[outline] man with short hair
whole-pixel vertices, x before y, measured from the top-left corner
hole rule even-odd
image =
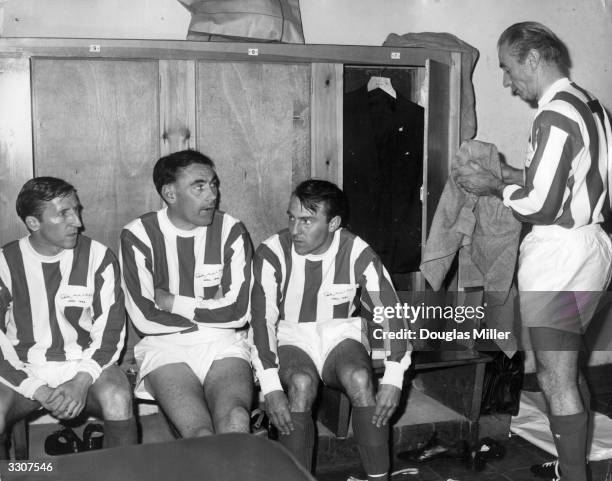
[[[181,437],[195,437],[224,432],[248,432],[252,397],[252,375],[250,363],[250,348],[243,328],[249,319],[249,297],[252,248],[248,233],[241,222],[217,209],[219,181],[212,160],[197,151],[185,150],[160,158],[154,167],[153,182],[165,205],[161,210],[145,214],[127,225],[121,233],[121,257],[127,310],[135,327],[144,337],[133,349],[139,368],[136,396],[155,398]]]
[[[541,473],[549,479],[586,481],[586,449],[588,410],[588,389],[579,390],[578,352],[582,346],[582,335],[591,320],[599,295],[611,281],[612,243],[600,226],[612,162],[612,134],[609,120],[601,104],[589,93],[568,79],[569,57],[566,47],[550,29],[536,22],[525,22],[513,25],[504,31],[498,40],[498,55],[503,74],[503,85],[526,102],[538,105],[532,125],[524,171],[503,165],[503,180],[473,163],[457,169],[454,174],[458,185],[477,195],[497,195],[518,219],[534,226],[520,246],[518,278],[522,321],[527,328],[535,355],[538,381],[548,403],[550,424],[559,457],[558,466],[551,466],[553,471]]]
[[[253,268],[254,282],[252,293],[252,328],[255,348],[253,360],[265,399],[266,410],[272,422],[280,430],[280,440],[310,471],[314,444],[314,423],[311,410],[320,380],[346,393],[353,407],[352,426],[364,468],[370,480],[387,480],[389,468],[389,420],[398,405],[404,373],[411,362],[408,341],[386,335],[402,331],[406,326],[404,318],[380,316],[377,338],[385,338],[385,373],[377,390],[372,374],[372,363],[360,315],[373,321],[376,308],[396,307],[398,299],[387,272],[377,255],[364,241],[342,227],[347,215],[347,202],[344,193],[331,182],[310,179],[300,184],[291,195],[288,210],[288,228],[264,241],[256,251]],[[360,305],[361,314],[355,313]]]
[[[63,180],[51,177],[37,177],[27,182],[18,194],[17,212],[29,231],[29,235],[4,246],[0,252],[0,432],[3,437],[14,423],[42,406],[59,419],[73,419],[83,411],[104,419],[104,447],[111,447],[136,443],[136,426],[132,410],[131,390],[126,376],[115,363],[124,344],[125,326],[124,298],[120,284],[119,265],[114,255],[107,247],[81,234],[81,206],[75,188]]]

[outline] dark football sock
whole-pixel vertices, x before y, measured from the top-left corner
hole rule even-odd
[[[314,422],[311,411],[304,412],[292,412],[291,415],[295,428],[288,436],[279,432],[279,442],[292,453],[297,460],[309,471],[311,471],[315,436]]]
[[[389,449],[389,428],[388,424],[379,428],[371,422],[375,410],[375,406],[369,406],[367,407],[354,407],[352,414],[352,426],[355,439],[364,469],[369,477],[377,477],[384,480],[390,468]]]
[[[562,479],[574,481],[587,481],[586,466],[586,447],[588,414],[584,412],[576,414],[560,416],[549,415],[550,427],[557,450]]]
[[[104,434],[103,447],[107,448],[137,444],[137,429],[135,417],[132,417],[126,420],[120,420],[116,421],[108,420],[104,420]]]

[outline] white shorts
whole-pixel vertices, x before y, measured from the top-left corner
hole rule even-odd
[[[210,368],[215,360],[233,357],[245,360],[250,364],[251,347],[247,339],[246,331],[237,332],[231,329],[200,327],[199,330],[183,334],[179,333],[159,336],[147,336],[137,343],[134,348],[134,353],[139,369],[139,374],[136,382],[135,397],[142,399],[154,399],[147,390],[143,381],[144,377],[156,369],[165,365],[179,363],[185,363],[190,367],[202,385]]]
[[[584,330],[592,318],[599,299],[609,283],[612,270],[612,243],[609,237],[598,224],[572,229],[567,229],[557,226],[534,226],[532,232],[525,237],[520,248],[518,276],[518,284],[523,325],[529,327],[547,327],[580,332]]]
[[[325,361],[332,350],[345,339],[353,339],[363,344],[362,319],[358,317],[344,319],[334,319],[323,321],[300,323],[288,321],[279,321],[277,334],[278,346],[294,346],[302,350],[312,359],[321,377]]]
[[[26,363],[24,369],[29,376],[43,380],[49,387],[54,388],[63,383],[72,379],[78,372],[78,368],[80,364],[81,360],[73,360],[69,361],[49,361],[44,364],[38,365]]]

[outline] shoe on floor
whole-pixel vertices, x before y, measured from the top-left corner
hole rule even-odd
[[[531,465],[530,470],[534,475],[534,476],[552,481],[557,481],[561,480],[561,476],[560,469],[558,463],[558,459],[553,461],[547,462],[540,464]]]

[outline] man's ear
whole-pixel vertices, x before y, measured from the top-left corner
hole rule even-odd
[[[329,221],[328,226],[328,228],[329,232],[333,233],[341,227],[341,217],[339,216],[335,216]]]
[[[528,53],[526,58],[525,60],[533,70],[535,70],[539,64],[541,59],[541,56],[539,51],[535,49],[531,49]]]
[[[34,232],[38,231],[40,228],[40,221],[34,216],[26,216],[25,221],[26,227],[27,227],[29,231]]]
[[[164,201],[168,204],[173,204],[176,200],[176,192],[174,186],[174,184],[166,184],[162,187],[161,192],[161,194]]]

